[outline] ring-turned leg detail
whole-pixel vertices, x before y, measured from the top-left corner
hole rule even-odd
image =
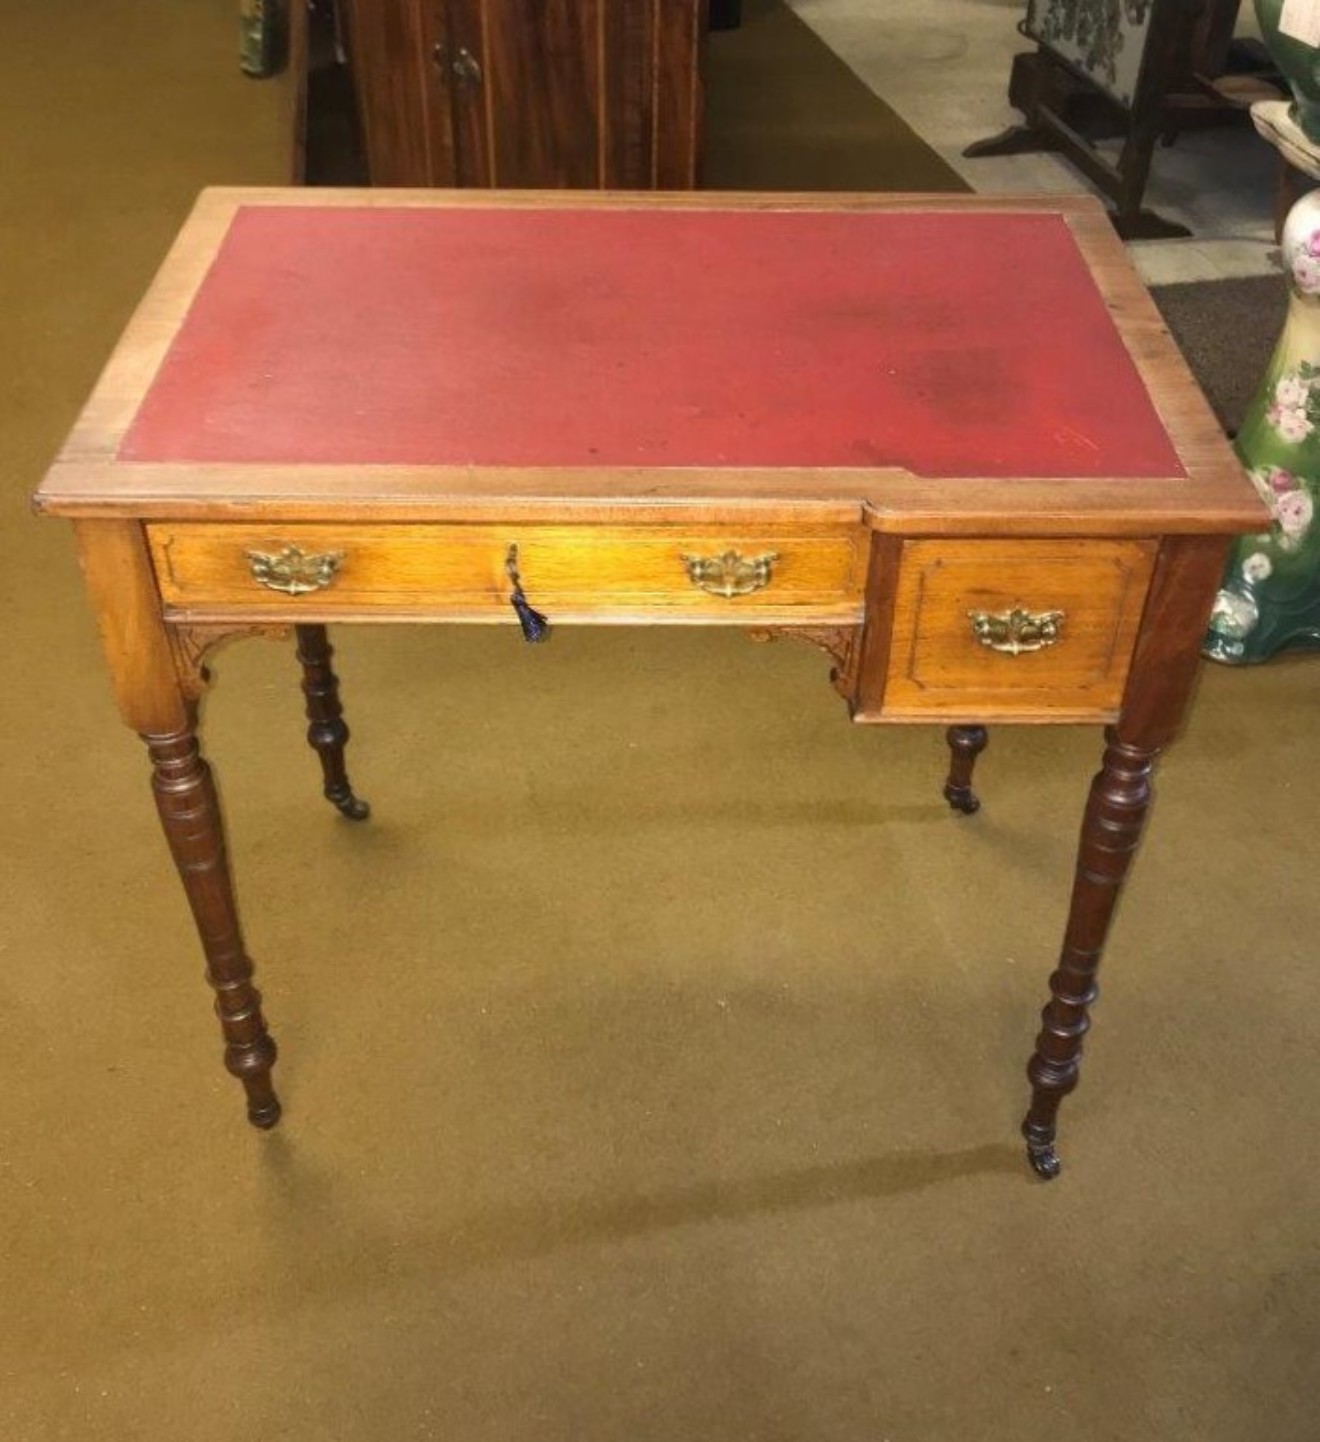
[[[216,793],[208,767],[200,754],[196,734],[192,728],[145,738],[154,769],[153,788],[164,831],[188,898],[207,959],[207,979],[216,993],[216,1010],[225,1040],[225,1065],[245,1088],[249,1120],[262,1129],[276,1125],[281,1109],[269,1076],[278,1051],[265,1026],[259,990],[252,984],[253,966],[245,951],[236,909]]]
[[[1140,839],[1151,798],[1151,777],[1158,750],[1125,744],[1112,727],[1107,731],[1103,767],[1093,781],[1083,824],[1070,911],[1059,966],[1050,979],[1051,998],[1042,1012],[1042,1026],[1027,1071],[1033,1088],[1031,1104],[1023,1125],[1029,1160],[1036,1173],[1047,1180],[1059,1174],[1061,1164],[1054,1147],[1058,1109],[1064,1097],[1076,1088],[1084,1039],[1090,1025],[1089,1010],[1098,996],[1096,978],[1108,929],[1119,892]]]
[[[981,803],[971,785],[976,759],[989,743],[986,727],[979,725],[950,726],[945,734],[950,751],[950,770],[942,793],[952,809],[970,815],[979,810]]]
[[[342,715],[338,679],[332,667],[333,652],[324,625],[296,625],[297,654],[303,670],[302,689],[305,697],[308,725],[307,740],[320,757],[324,780],[324,795],[344,816],[352,820],[364,820],[371,814],[369,804],[355,796],[347,776],[344,753],[350,734]]]

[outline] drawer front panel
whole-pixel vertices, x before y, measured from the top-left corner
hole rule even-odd
[[[883,706],[885,717],[940,715],[961,719],[1107,718],[1118,711],[1157,549],[1155,541],[1104,540],[972,541],[913,540],[903,545]]]
[[[860,527],[673,530],[666,527],[298,524],[269,528],[246,523],[151,523],[147,529],[161,593],[168,607],[196,613],[247,611],[286,615],[372,612],[511,619],[506,558],[516,544],[518,570],[529,602],[547,613],[602,618],[667,613],[674,619],[727,620],[783,614],[856,620],[862,605],[865,540]],[[253,554],[286,558],[292,547],[306,575],[308,590],[295,596],[263,584],[253,575]],[[708,570],[723,573],[719,558],[737,553],[727,570],[732,596],[709,593],[690,579],[687,557],[714,563]],[[773,555],[763,579],[749,563]],[[706,575],[707,585],[720,586],[718,576]]]

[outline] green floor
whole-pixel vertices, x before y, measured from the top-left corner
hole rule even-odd
[[[0,898],[6,1037],[0,1107],[0,1436],[9,1442],[443,1439],[447,1442],[876,1442],[1182,1439],[1214,1442],[1313,1442],[1320,1327],[1320,1026],[1313,1001],[1319,668],[1305,660],[1251,673],[1208,672],[1188,734],[1164,767],[1160,802],[1115,936],[1081,1092],[1065,1107],[1065,1178],[1036,1185],[1018,1155],[1025,1062],[1062,922],[1076,822],[1100,738],[1085,728],[1001,731],[982,763],[986,810],[967,822],[938,798],[944,750],[936,730],[850,728],[811,648],[696,631],[567,631],[537,650],[491,628],[355,630],[341,644],[356,779],[377,810],[366,828],[341,823],[318,798],[289,649],[256,641],[224,653],[208,716],[251,942],[280,1044],[285,1123],[269,1137],[250,1131],[220,1060],[197,948],[156,827],[139,746],[113,715],[65,526],[28,518],[25,500],[198,185],[278,180],[284,172],[282,92],[237,77],[230,0],[8,0],[0,74],[0,265],[3,661]]]

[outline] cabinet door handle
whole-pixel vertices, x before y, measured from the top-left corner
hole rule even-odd
[[[481,65],[472,53],[465,47],[459,49],[450,64],[451,73],[459,82],[477,85],[483,81],[483,71]]]
[[[484,78],[482,67],[474,55],[465,46],[453,54],[447,44],[442,42],[434,45],[431,54],[433,63],[440,71],[447,71],[460,83],[480,84]]]

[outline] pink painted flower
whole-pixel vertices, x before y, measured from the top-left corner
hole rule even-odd
[[[1275,514],[1285,537],[1295,540],[1304,535],[1309,528],[1314,514],[1314,507],[1311,497],[1303,491],[1295,491],[1278,497],[1275,506]]]
[[[1275,401],[1278,406],[1287,409],[1304,409],[1310,393],[1310,386],[1298,376],[1293,374],[1284,376],[1275,386]]]
[[[1320,230],[1314,231],[1305,243],[1305,250],[1312,256],[1320,256]]]
[[[1267,418],[1282,438],[1289,443],[1296,444],[1303,442],[1315,428],[1304,411],[1297,408],[1284,408],[1276,406],[1270,408]]]
[[[1294,254],[1292,261],[1292,272],[1295,283],[1304,294],[1320,294],[1320,257],[1309,254],[1304,248]]]
[[[1299,490],[1301,485],[1295,475],[1285,469],[1277,467],[1272,467],[1266,473],[1266,479],[1270,489],[1276,496]]]

